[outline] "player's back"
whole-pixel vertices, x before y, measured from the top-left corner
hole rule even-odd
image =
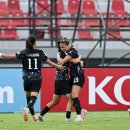
[[[42,59],[42,51],[37,49],[34,49],[34,50],[27,54],[25,52],[23,55],[22,62],[23,66],[23,70],[30,71],[41,71]]]
[[[35,77],[37,77],[41,78],[41,72],[42,62],[47,60],[48,57],[46,55],[42,50],[36,49],[34,49],[28,53],[27,54],[26,50],[22,50],[21,52],[17,53],[16,54],[17,58],[21,60],[23,67],[23,74],[24,80],[26,76],[26,79],[29,79],[30,76],[30,79],[39,79]]]

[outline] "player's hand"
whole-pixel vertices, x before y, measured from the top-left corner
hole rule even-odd
[[[2,57],[2,53],[0,53],[0,57]]]
[[[58,65],[57,69],[58,69],[62,71],[64,71],[64,67],[60,65]]]

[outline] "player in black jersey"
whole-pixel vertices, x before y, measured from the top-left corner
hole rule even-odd
[[[73,59],[78,57],[79,55],[78,51],[74,48],[72,46],[72,41],[70,39],[66,38],[65,38],[60,41],[60,48],[65,51],[68,55],[63,59],[61,63],[64,64],[68,62],[69,60],[70,66],[70,81],[72,85],[72,89],[71,93],[73,102],[73,106],[74,106],[76,110],[77,116],[75,119],[76,123],[77,122],[83,121],[84,118],[87,111],[88,110],[82,109],[82,108],[80,104],[79,98],[78,98],[80,91],[84,84],[85,79],[84,72],[83,68],[82,67],[80,62],[76,63],[78,64],[73,64],[71,61],[72,57]]]
[[[23,67],[23,74],[24,86],[24,90],[26,95],[27,103],[27,108],[24,108],[24,121],[28,121],[28,115],[29,109],[34,121],[38,120],[37,119],[34,112],[34,108],[33,107],[36,101],[39,91],[41,87],[42,80],[41,71],[42,63],[45,62],[50,65],[57,68],[58,69],[62,71],[63,69],[64,71],[64,67],[56,64],[49,60],[47,56],[42,50],[36,49],[36,40],[35,36],[31,35],[26,40],[26,48],[23,50],[15,54],[4,54],[0,53],[0,57],[6,58],[9,59],[17,59],[21,60]]]
[[[55,84],[54,95],[52,101],[49,102],[41,112],[38,116],[39,121],[43,121],[43,116],[53,107],[58,104],[59,104],[60,100],[62,95],[64,95],[68,102],[66,109],[66,116],[65,121],[69,122],[70,120],[71,122],[71,109],[72,105],[71,90],[71,86],[69,81],[68,68],[69,66],[68,65],[70,64],[66,63],[63,65],[65,68],[65,70],[63,71],[61,71],[57,69],[56,73]],[[66,57],[67,53],[66,53],[63,51],[58,47],[59,51],[57,54],[57,61],[59,62],[63,61],[61,60]],[[72,59],[71,62],[76,63],[78,63],[80,61],[81,57],[80,56],[76,59]]]

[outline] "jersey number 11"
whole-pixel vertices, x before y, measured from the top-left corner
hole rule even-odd
[[[37,59],[34,59],[35,65],[35,66],[36,67],[32,68],[31,64],[32,60],[30,59],[28,59],[29,63],[29,68],[28,69],[38,69],[37,64]]]

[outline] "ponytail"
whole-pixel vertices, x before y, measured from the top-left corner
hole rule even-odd
[[[29,36],[26,40],[26,46],[25,53],[28,54],[34,49],[33,46],[34,45],[36,41],[36,37],[33,35]]]

